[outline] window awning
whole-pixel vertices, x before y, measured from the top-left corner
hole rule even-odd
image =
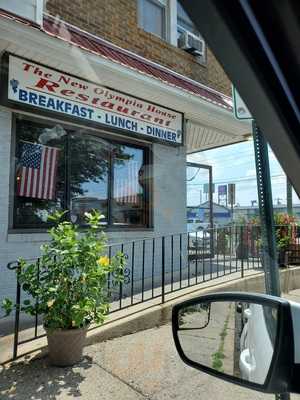
[[[216,91],[180,75],[162,66],[158,65],[135,54],[114,45],[100,38],[94,36],[62,21],[56,19],[51,16],[47,15],[44,18],[44,30],[49,34],[72,43],[86,50],[97,54],[108,59],[134,69],[139,72],[146,74],[163,82],[184,90],[198,96],[207,101],[229,110],[232,110],[231,102],[231,98]]]
[[[246,133],[242,136],[235,132],[235,128],[233,124],[231,133],[226,130],[218,128],[214,126],[208,126],[195,121],[187,120],[186,123],[186,130],[188,133],[186,139],[186,146],[188,154],[194,153],[200,151],[211,149],[236,143],[247,140],[251,135],[250,133]],[[250,132],[250,126],[249,129]]]

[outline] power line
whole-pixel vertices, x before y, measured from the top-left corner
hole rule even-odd
[[[242,182],[250,181],[258,179],[253,174],[252,176],[236,178],[228,178],[225,180],[217,180],[212,183],[217,184],[225,184],[229,182],[231,183]],[[283,174],[276,174],[278,175],[273,175],[272,174],[271,179],[276,179],[280,177],[281,178],[285,178],[285,175]],[[198,186],[204,184],[202,183],[187,183],[188,186]]]
[[[204,163],[202,162],[213,163],[214,161],[218,161],[220,160],[225,161],[238,158],[237,157],[238,155],[239,159],[241,155],[247,155],[254,159],[254,151],[251,149],[246,149],[246,152],[245,150],[241,151],[239,151],[236,155],[230,154],[227,156],[222,153],[214,155],[208,155],[208,157],[205,157],[206,153],[208,153],[215,150],[208,150],[201,152],[197,153],[201,156],[198,158],[194,155],[189,158],[195,162]],[[270,148],[268,153],[276,158],[275,159],[278,163],[278,161],[274,153]],[[224,153],[224,148],[223,151]]]
[[[215,163],[215,162],[232,160],[237,158],[237,155],[231,155],[227,157],[223,155],[224,156],[218,157],[214,157],[216,156],[209,158],[204,158],[206,157],[199,159],[191,158],[191,161],[195,162],[211,164]],[[239,159],[242,156],[244,156],[246,160],[245,161],[252,161],[252,158],[254,161],[254,154],[253,154],[249,152],[242,153],[244,152],[239,152],[238,155]],[[247,160],[247,156],[252,156],[248,158],[250,159]]]

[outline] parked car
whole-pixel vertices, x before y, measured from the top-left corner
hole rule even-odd
[[[241,336],[240,343],[240,357],[239,364],[241,376],[244,379],[250,381],[264,383],[260,380],[267,375],[273,355],[276,335],[277,321],[277,315],[271,308],[257,304],[250,304],[248,308],[244,309],[243,314],[245,322]]]
[[[190,232],[188,233],[189,241],[189,248],[196,249],[200,251],[202,251],[210,249],[210,232],[205,228],[201,226],[199,226],[196,231]]]
[[[203,227],[203,225],[205,225],[201,219],[197,218],[192,218],[187,220],[187,230],[188,232],[192,232],[196,231],[199,227]]]

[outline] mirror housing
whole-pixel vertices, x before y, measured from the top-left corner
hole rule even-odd
[[[297,381],[297,376],[300,369],[300,343],[294,341],[295,333],[300,334],[300,305],[275,296],[250,293],[229,292],[204,295],[174,306],[172,316],[172,325],[174,341],[178,352],[183,361],[190,366],[204,372],[227,381],[256,390],[268,393],[278,393],[291,392],[300,393],[300,385]],[[237,328],[233,321],[239,318],[244,318],[245,323],[239,331],[238,342],[245,339],[245,330],[249,341],[250,331],[243,328],[247,323],[252,310],[254,326],[258,327],[259,321],[257,315],[269,309],[269,315],[276,315],[272,322],[276,321],[276,330],[274,327],[272,354],[265,370],[266,376],[258,378],[258,382],[245,379],[242,373],[235,374],[222,371],[216,362],[209,366],[206,359],[206,363],[201,362],[202,353],[201,352],[201,344],[204,351],[208,342],[207,334],[203,334],[205,328],[209,327],[209,323],[213,324],[215,304],[219,307],[223,304],[231,304],[235,302],[235,307],[231,307],[232,325],[236,333]],[[251,341],[250,354],[255,351],[256,341],[260,340],[260,350],[256,349],[261,358],[261,348],[265,349],[262,341],[266,339],[260,333],[255,335],[256,339]],[[242,370],[242,364],[246,362],[249,355],[249,348],[239,354],[238,364]],[[219,328],[213,325],[210,332],[219,337],[226,336]],[[201,342],[201,335],[205,336],[206,341]],[[181,341],[184,333],[186,342]],[[220,320],[220,314],[217,315],[216,321]],[[194,312],[194,321],[192,317],[192,312]],[[246,309],[243,304],[249,305]],[[218,359],[219,365],[223,363]],[[237,357],[232,354],[232,359]],[[263,357],[267,357],[264,351]],[[189,339],[194,342],[188,343]]]

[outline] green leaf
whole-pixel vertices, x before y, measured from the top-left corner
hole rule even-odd
[[[13,308],[13,303],[10,299],[6,298],[2,301],[2,305],[1,306],[4,310],[6,314],[7,317],[11,312]]]
[[[123,272],[125,263],[125,259],[122,253],[110,258],[108,267],[99,267],[98,260],[108,252],[106,247],[107,239],[105,233],[100,231],[101,227],[100,223],[101,217],[100,213],[95,210],[86,215],[88,230],[79,233],[78,226],[62,220],[65,212],[54,213],[52,220],[56,224],[49,230],[50,241],[41,247],[41,255],[39,264],[35,263],[27,264],[24,260],[20,260],[21,267],[18,271],[18,278],[23,290],[32,297],[33,301],[38,299],[38,305],[32,305],[30,300],[25,300],[22,304],[22,310],[29,314],[43,314],[45,325],[53,329],[60,328],[66,329],[83,326],[91,322],[102,323],[108,313],[110,300],[107,285],[108,273],[114,273],[116,282],[122,282],[124,278]],[[13,307],[13,303],[7,299],[4,306],[8,313]]]

